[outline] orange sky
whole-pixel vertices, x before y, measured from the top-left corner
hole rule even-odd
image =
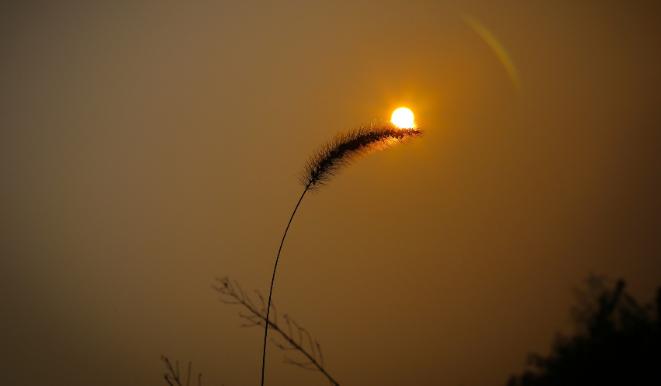
[[[0,253],[0,330],[3,379],[9,385],[162,385],[160,354],[193,361],[210,385],[242,386],[258,383],[261,331],[239,328],[238,309],[218,303],[210,287],[215,276],[229,275],[247,288],[266,290],[275,251],[284,223],[302,187],[296,181],[308,156],[337,131],[388,118],[394,106],[410,105],[425,136],[354,162],[322,189],[307,197],[294,223],[280,265],[274,301],[320,340],[329,370],[344,385],[501,385],[524,365],[528,351],[546,351],[556,331],[568,331],[572,289],[591,272],[627,279],[633,292],[647,299],[661,281],[659,123],[661,25],[654,2],[497,2],[478,0],[462,2],[422,1],[365,1],[252,3],[142,1],[95,4],[25,2],[0,7]],[[271,348],[268,385],[323,385],[322,376],[282,364],[282,354]],[[498,52],[465,21],[466,14],[483,24],[502,46],[517,71],[518,89]]]

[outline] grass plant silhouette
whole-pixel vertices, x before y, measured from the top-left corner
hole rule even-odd
[[[280,323],[275,304],[271,304],[275,316],[268,320],[270,328],[278,333],[278,340],[271,336],[271,340],[284,354],[285,363],[297,366],[306,370],[317,371],[323,374],[332,385],[336,386],[340,385],[329,372],[326,367],[321,346],[308,330],[302,326],[286,313],[282,315]],[[238,314],[244,321],[241,327],[250,327],[261,326],[266,323],[266,300],[259,291],[254,291],[260,303],[256,304],[248,293],[244,292],[239,283],[226,277],[217,279],[213,287],[218,293],[222,302],[227,304],[241,306],[244,310]],[[297,356],[289,356],[292,354]]]
[[[192,362],[188,362],[187,373],[185,381],[181,374],[178,359],[173,366],[173,364],[168,357],[163,355],[161,359],[164,363],[166,371],[163,375],[164,379],[169,386],[191,386]],[[197,377],[197,386],[202,386],[202,374],[198,372]]]
[[[270,322],[269,316],[271,308],[272,296],[278,264],[282,250],[288,231],[301,203],[308,192],[324,185],[343,167],[359,156],[373,150],[384,148],[399,142],[409,137],[417,136],[423,134],[418,128],[401,129],[389,124],[384,126],[374,127],[364,127],[338,135],[311,157],[306,166],[305,171],[301,178],[304,188],[290,216],[285,228],[277,251],[270,284],[267,302],[264,329],[261,375],[260,385],[264,386],[265,380],[266,352],[268,333]]]
[[[308,330],[286,313],[279,318],[276,306],[273,302],[271,306],[275,315],[268,321],[270,328],[277,333],[276,337],[270,337],[271,342],[284,353],[284,362],[307,370],[320,372],[334,386],[339,386],[338,382],[327,369],[321,345]],[[226,277],[216,279],[212,287],[218,294],[221,302],[231,305],[236,305],[242,308],[238,315],[243,321],[240,327],[260,327],[266,323],[266,300],[259,290],[254,291],[254,296],[244,291],[238,282]],[[161,359],[165,367],[163,378],[168,386],[192,386],[192,362],[188,361],[187,374],[182,374],[179,361],[172,361],[166,356],[162,354]],[[196,375],[197,381],[195,386],[202,386],[202,373],[198,371]]]

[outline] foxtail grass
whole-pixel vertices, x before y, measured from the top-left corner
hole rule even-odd
[[[266,349],[270,322],[269,316],[271,308],[272,298],[278,264],[288,231],[297,212],[304,198],[309,191],[315,190],[328,183],[331,178],[343,167],[360,156],[370,152],[388,147],[403,141],[408,138],[421,135],[422,131],[416,128],[410,129],[400,129],[390,125],[376,126],[361,128],[344,133],[338,135],[325,145],[320,148],[308,161],[301,178],[301,182],[304,188],[295,205],[284,230],[276,255],[267,302],[264,329],[261,377],[261,386],[265,384]]]

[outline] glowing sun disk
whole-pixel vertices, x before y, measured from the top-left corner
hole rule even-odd
[[[392,112],[391,119],[391,123],[397,127],[401,129],[411,129],[416,127],[415,123],[414,114],[410,108],[404,107],[399,107]]]

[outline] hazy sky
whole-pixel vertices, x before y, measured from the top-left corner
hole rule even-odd
[[[591,272],[628,279],[634,293],[648,299],[661,280],[661,173],[660,152],[661,22],[655,1],[459,1],[242,2],[120,1],[100,5],[95,2],[3,2],[0,11],[0,369],[6,385],[163,385],[161,354],[193,363],[210,385],[257,385],[261,353],[261,330],[240,328],[239,309],[219,303],[210,286],[215,276],[229,275],[247,288],[266,290],[281,231],[302,188],[297,179],[309,154],[338,131],[385,119],[401,103],[412,107],[426,136],[359,160],[320,191],[306,198],[290,233],[281,262],[275,296],[280,311],[290,313],[321,341],[329,371],[344,385],[503,385],[510,373],[521,370],[529,350],[546,351],[556,331],[568,331],[572,290]],[[271,385],[324,385],[323,376],[283,364],[281,353],[271,348],[267,382]],[[497,51],[466,21],[468,16],[482,24],[508,53],[521,81],[518,89]]]

